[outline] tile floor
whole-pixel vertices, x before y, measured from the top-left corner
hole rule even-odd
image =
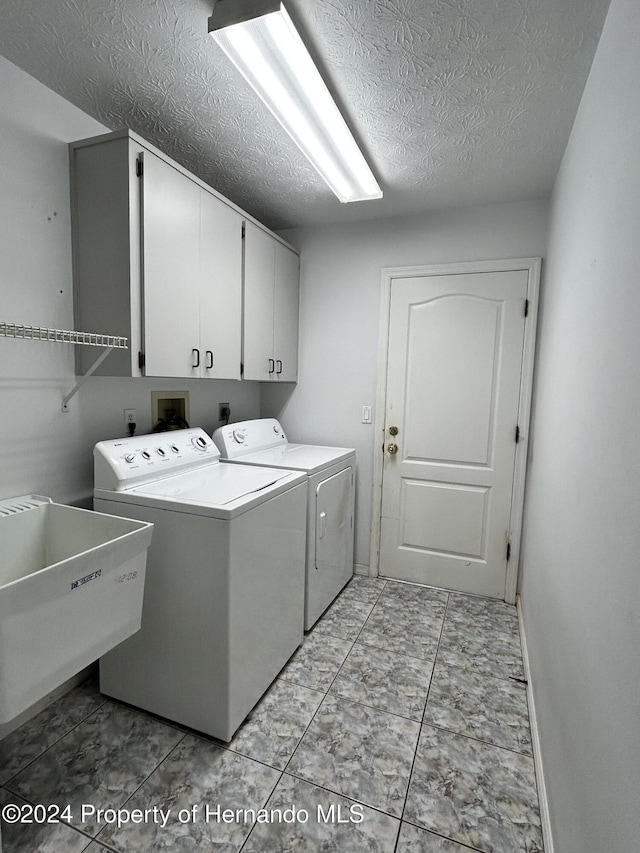
[[[91,681],[75,689],[0,743],[0,797],[3,805],[16,804],[37,819],[44,815],[26,804],[46,806],[51,817],[68,805],[63,823],[2,823],[3,853],[108,853],[152,853],[156,851],[240,851],[254,853],[318,851],[400,853],[443,853],[543,851],[516,611],[504,603],[384,580],[355,577],[316,626],[230,743],[226,745],[100,696]]]

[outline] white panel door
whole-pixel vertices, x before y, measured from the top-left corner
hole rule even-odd
[[[381,575],[500,598],[504,598],[523,349],[528,275],[526,270],[423,276],[392,279],[391,287],[380,555]]]
[[[242,216],[207,191],[201,190],[200,271],[200,325],[201,375],[206,378],[225,379],[240,379],[242,320]]]
[[[200,188],[192,181],[155,155],[145,151],[142,185],[143,329],[146,376],[199,377],[202,358],[199,340],[199,274]]]

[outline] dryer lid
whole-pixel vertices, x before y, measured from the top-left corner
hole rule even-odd
[[[310,475],[348,459],[356,453],[354,449],[348,448],[287,443],[282,445],[251,453],[247,453],[233,459],[233,461],[246,464],[276,467],[302,471]]]

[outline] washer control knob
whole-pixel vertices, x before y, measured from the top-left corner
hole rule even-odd
[[[147,460],[151,459],[151,455],[148,451],[144,450],[141,454],[144,459]]]
[[[171,451],[175,453],[179,453],[180,451],[178,447],[174,444],[173,443],[170,447]]]
[[[165,457],[166,453],[164,449],[162,448],[157,448],[157,451],[156,451],[161,457]]]
[[[130,454],[126,454],[124,458],[126,463],[131,463],[134,461],[135,457],[135,453],[128,453]]]
[[[203,451],[207,449],[207,443],[203,436],[197,436],[192,439],[192,443],[196,449]]]

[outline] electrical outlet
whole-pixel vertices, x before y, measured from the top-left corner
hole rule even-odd
[[[129,430],[129,424],[136,423],[136,409],[123,409],[124,415],[124,422],[125,430]]]
[[[225,422],[229,420],[230,414],[230,406],[228,402],[224,403],[219,403],[219,409],[218,422]]]

